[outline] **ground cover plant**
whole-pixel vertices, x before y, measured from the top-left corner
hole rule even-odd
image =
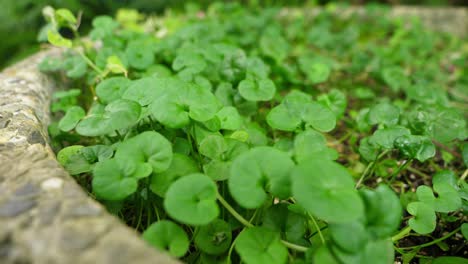
[[[315,16],[305,10],[247,9],[235,4],[217,3],[204,10],[189,7],[185,13],[170,13],[160,17],[145,17],[133,10],[120,10],[115,18],[104,16],[95,17],[89,37],[79,37],[77,18],[68,10],[47,8],[44,12],[49,23],[48,40],[53,45],[66,48],[62,58],[45,58],[39,69],[67,78],[67,89],[55,93],[51,110],[58,119],[48,129],[59,161],[89,193],[136,230],[152,245],[188,263],[373,263],[467,263],[468,155],[466,116],[468,78],[466,41],[452,36],[430,32],[415,20],[410,24],[385,18],[385,9],[370,6],[364,15],[340,15],[332,4]],[[63,26],[75,33],[75,39],[65,38],[58,33]]]

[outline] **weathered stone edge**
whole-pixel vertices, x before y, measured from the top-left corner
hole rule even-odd
[[[106,212],[102,205],[90,198],[59,164],[48,144],[47,124],[49,123],[49,109],[51,94],[56,86],[53,80],[37,70],[37,65],[45,55],[59,54],[60,50],[52,49],[33,56],[3,71],[0,75],[0,264],[15,263],[62,264],[74,263],[153,263],[170,264],[179,262],[156,250],[141,240],[136,232],[126,226],[115,217]]]
[[[452,34],[462,38],[468,37],[468,8],[464,7],[435,7],[413,6],[395,6],[391,8],[390,7],[388,15],[395,18],[400,18],[410,22],[412,17],[419,17],[423,25],[432,30]],[[317,8],[306,9],[292,8],[284,8],[281,13],[282,16],[307,15],[314,16],[321,12],[324,9],[319,7]],[[333,11],[344,17],[354,14],[364,15],[366,11],[364,8],[357,6],[352,6],[344,8],[338,7]]]

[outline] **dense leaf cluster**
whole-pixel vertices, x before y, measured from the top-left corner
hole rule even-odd
[[[427,245],[403,247],[398,244],[413,232],[423,235],[442,230],[467,233],[466,216],[468,200],[467,172],[458,177],[467,162],[467,125],[462,110],[466,105],[457,96],[467,89],[467,51],[461,49],[461,41],[453,37],[429,33],[416,23],[410,27],[401,21],[391,21],[382,17],[383,10],[369,10],[365,16],[336,17],[332,9],[313,16],[270,9],[248,10],[234,4],[215,4],[205,11],[145,19],[135,11],[124,9],[116,19],[107,16],[95,17],[89,39],[66,39],[57,32],[59,27],[68,27],[78,35],[76,19],[67,9],[46,10],[51,27],[47,35],[51,44],[69,48],[63,58],[49,58],[41,64],[42,71],[60,71],[84,88],[56,93],[53,111],[64,115],[50,130],[55,142],[70,145],[58,152],[58,160],[97,198],[139,230],[150,244],[190,263],[373,263],[394,263],[396,249],[407,264]],[[425,178],[415,186],[408,178],[407,170]],[[462,258],[450,257],[452,263],[465,263]]]

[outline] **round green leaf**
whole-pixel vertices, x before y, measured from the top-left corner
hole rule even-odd
[[[322,83],[323,82],[327,81],[331,72],[331,69],[329,65],[325,63],[318,59],[314,59],[309,57],[304,56],[299,58],[299,66],[302,71],[306,74],[308,80],[314,84]]]
[[[217,191],[216,185],[207,175],[199,174],[193,174],[180,178],[171,185],[167,191],[164,202],[164,206],[168,214],[173,218],[183,223],[191,225],[206,225],[215,219],[219,214],[219,209],[216,201]]]
[[[416,232],[420,234],[426,234],[430,233],[435,230],[436,224],[436,215],[433,208],[429,205],[424,202],[412,202],[407,205],[407,210],[410,214],[414,216],[413,218],[409,219],[408,223],[411,228]]]
[[[405,135],[395,139],[394,146],[406,157],[410,158],[414,158],[422,162],[426,160],[435,156],[436,152],[435,146],[430,139],[426,136]]]
[[[334,244],[338,247],[343,251],[352,254],[358,252],[364,248],[368,241],[368,235],[366,231],[366,228],[362,222],[358,221],[352,221],[352,222],[337,224],[330,224],[329,226],[330,236]],[[350,236],[351,231],[355,235]]]
[[[170,166],[172,158],[172,145],[164,136],[154,131],[146,131],[121,143],[117,148],[115,156],[116,159],[123,163],[130,161],[137,163],[148,163],[151,167],[153,172],[163,172]]]
[[[231,169],[231,174],[228,180],[229,190],[233,197],[242,207],[251,209],[260,207],[266,199],[268,192],[279,198],[284,199],[290,197],[290,172],[294,165],[288,154],[272,147],[256,147],[241,154],[233,162]]]
[[[288,110],[288,109],[284,104],[280,104],[272,109],[268,114],[266,120],[269,126],[275,129],[286,131],[293,131],[297,129],[302,122],[301,117]]]
[[[228,147],[226,141],[222,136],[218,135],[210,135],[206,137],[200,142],[199,150],[200,154],[210,158],[210,159],[221,160],[223,159],[223,154],[227,151]]]
[[[283,264],[287,263],[288,253],[287,249],[281,242],[279,233],[273,231],[264,227],[252,227],[244,230],[240,233],[235,242],[235,248],[244,263],[249,264],[267,263],[272,264]]]
[[[204,252],[213,255],[219,255],[227,251],[231,245],[232,239],[232,235],[231,228],[229,224],[223,220],[219,219],[215,219],[215,220],[205,226],[201,226],[195,236],[194,242],[197,247]]]
[[[99,83],[96,87],[96,93],[102,103],[107,104],[121,98],[127,89],[131,82],[130,80],[124,77],[111,77]]]
[[[80,152],[83,147],[82,145],[74,145],[63,148],[59,151],[57,155],[57,159],[62,166],[63,166],[68,163],[68,162],[72,156]]]
[[[330,90],[327,94],[325,94],[321,95],[317,97],[317,101],[323,105],[331,109],[337,119],[341,118],[344,114],[346,109],[347,103],[345,94],[339,90],[335,89]]]
[[[129,42],[125,51],[126,56],[131,67],[137,69],[142,70],[147,68],[154,63],[154,55],[153,48],[149,45],[143,42],[138,40],[134,40]]]
[[[399,126],[394,126],[396,127],[392,127],[381,129],[376,130],[372,136],[370,137],[369,142],[372,144],[377,145],[385,149],[393,149],[395,140],[401,136],[410,135],[411,133],[407,128]]]
[[[105,107],[105,111],[104,115],[109,117],[112,130],[117,130],[126,128],[131,126],[135,124],[138,120],[140,116],[141,108],[139,104],[133,101],[123,99],[119,99],[112,102]]]
[[[287,204],[280,203],[272,206],[267,209],[263,217],[262,227],[263,226],[273,230],[281,232],[282,237],[283,237],[288,241],[294,243],[304,243],[304,236],[307,231],[306,226],[307,228],[306,219],[303,215],[290,211]]]
[[[381,184],[374,190],[364,189],[360,190],[360,194],[364,202],[366,218],[366,228],[368,233],[371,234],[372,238],[383,239],[389,237],[397,231],[400,226],[403,210],[399,197],[396,194],[389,186]]]
[[[87,116],[78,123],[75,129],[77,133],[83,136],[98,136],[108,134],[113,131],[112,127],[112,123],[109,117],[105,117],[101,114],[92,114]]]
[[[300,133],[295,137],[294,142],[294,155],[297,162],[300,163],[312,159],[327,157],[332,158],[329,155],[326,138],[320,133],[313,130],[307,130]]]
[[[79,106],[71,106],[66,112],[66,113],[59,123],[58,126],[62,131],[68,131],[72,130],[85,115],[86,114],[84,110]]]
[[[468,264],[468,259],[466,258],[451,256],[441,256],[443,257],[438,257],[433,260],[432,264]]]
[[[240,128],[242,124],[242,118],[236,108],[231,106],[224,106],[216,115],[219,119],[221,123],[221,127],[222,129],[231,130],[236,130]]]
[[[315,159],[299,165],[292,171],[292,192],[299,205],[303,206],[307,211],[321,219],[331,222],[348,222],[361,218],[364,214],[364,206],[362,201],[354,187],[354,182],[352,177],[346,169],[337,163],[323,159]]]
[[[122,200],[136,191],[138,187],[137,179],[125,175],[125,171],[121,169],[119,162],[115,159],[110,159],[102,162],[97,163],[93,170],[93,176],[92,185],[93,191],[99,199],[100,198],[112,201],[117,201]]]
[[[397,107],[389,103],[383,103],[375,105],[374,106],[370,108],[368,116],[370,124],[376,124],[395,125],[397,124],[399,119],[400,113],[400,109]]]
[[[272,80],[268,79],[245,79],[239,83],[238,89],[241,96],[249,101],[266,101],[270,100],[274,97],[276,90],[275,85]]]
[[[468,240],[468,223],[463,223],[461,226],[461,231],[465,239]]]
[[[167,85],[167,80],[163,78],[146,77],[131,82],[127,88],[122,95],[122,98],[130,100],[137,102],[142,106],[146,106],[153,102],[154,99],[162,95],[161,89],[165,88],[165,85]]]
[[[185,255],[189,247],[190,242],[186,233],[181,227],[174,223],[170,221],[166,220],[161,220],[151,225],[144,231],[142,235],[143,239],[156,248],[162,250],[167,250],[169,254],[175,257],[181,257]]]
[[[199,172],[198,164],[191,158],[185,155],[174,152],[171,163],[168,169],[161,173],[153,174],[151,178],[150,189],[159,196],[164,197],[170,185],[174,182],[180,177]]]
[[[310,102],[307,106],[306,111],[303,115],[303,120],[309,125],[313,127],[313,128],[322,132],[328,132],[334,129],[336,125],[336,118],[334,113],[327,107],[315,102]]]

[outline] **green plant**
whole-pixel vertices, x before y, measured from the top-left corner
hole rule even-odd
[[[190,263],[393,263],[396,257],[407,264],[417,257],[422,261],[465,263],[463,258],[438,256],[463,254],[461,249],[466,242],[453,236],[460,231],[466,236],[467,178],[466,122],[462,111],[467,104],[454,97],[460,86],[466,87],[466,50],[459,39],[449,36],[429,33],[416,24],[409,28],[400,21],[391,21],[382,17],[382,10],[369,10],[366,16],[338,17],[330,9],[313,18],[300,13],[281,17],[275,9],[245,9],[238,5],[216,3],[205,11],[145,18],[135,11],[126,10],[116,19],[107,16],[95,17],[89,39],[79,38],[75,16],[63,9],[46,11],[50,24],[49,43],[67,48],[63,58],[48,58],[39,66],[45,71],[62,72],[83,89],[58,93],[52,108],[61,119],[49,128],[56,146],[65,147],[57,153],[59,161],[89,192],[130,225],[139,230],[150,244]],[[58,34],[61,27],[69,27],[77,37],[72,40]],[[435,246],[448,253],[431,253]],[[362,23],[367,19],[376,19],[376,23]]]

